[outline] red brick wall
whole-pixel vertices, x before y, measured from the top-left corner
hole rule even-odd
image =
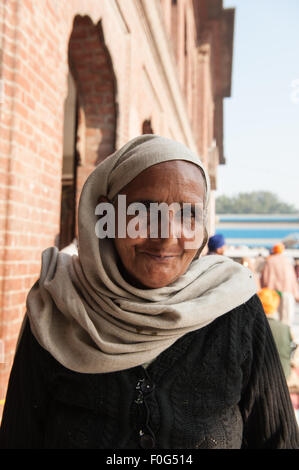
[[[56,47],[60,32],[55,30],[55,19],[49,11],[45,17],[42,11],[33,14],[34,2],[26,1],[11,1],[2,3],[2,17],[1,30],[2,54],[1,79],[4,86],[4,99],[1,104],[0,136],[1,206],[0,220],[1,228],[1,299],[0,338],[4,341],[5,361],[1,366],[0,377],[0,400],[4,397],[7,380],[13,356],[15,343],[25,309],[24,304],[28,290],[39,274],[41,250],[48,245],[52,245],[58,229],[60,202],[61,145],[62,139],[62,109],[61,94],[65,84],[55,80],[61,69],[59,62],[59,52]]]

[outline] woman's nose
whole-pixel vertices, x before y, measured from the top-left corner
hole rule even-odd
[[[150,232],[150,238],[158,239],[167,241],[179,239],[183,236],[182,229],[182,224],[181,220],[170,212],[167,217],[159,217],[157,222],[157,227],[150,227],[149,234]]]

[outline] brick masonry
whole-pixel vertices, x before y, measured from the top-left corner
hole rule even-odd
[[[68,73],[72,75],[76,89],[76,135],[75,150],[77,161],[74,198],[77,206],[83,182],[96,164],[133,137],[145,131],[152,132],[182,141],[198,152],[211,173],[215,172],[219,160],[210,158],[212,146],[222,149],[222,99],[230,94],[223,89],[223,82],[229,87],[233,9],[227,21],[228,11],[222,9],[222,1],[194,0],[41,0],[0,0],[0,264],[0,334],[2,357],[0,368],[0,403],[3,403],[17,339],[24,314],[27,293],[39,276],[42,250],[56,243],[60,228],[64,142],[64,105],[68,92]],[[219,52],[222,43],[227,45],[226,49]]]

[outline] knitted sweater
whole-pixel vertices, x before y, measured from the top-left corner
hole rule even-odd
[[[217,319],[202,329],[187,334],[162,353],[145,369],[141,366],[117,372],[101,374],[85,374],[67,370],[36,342],[27,323],[15,358],[10,378],[0,435],[0,448],[77,448],[124,449],[144,448],[171,449],[292,448],[299,448],[298,428],[276,347],[265,315],[258,297],[254,295],[250,300]]]

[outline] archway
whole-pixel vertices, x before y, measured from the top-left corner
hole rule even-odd
[[[65,106],[64,143],[64,152],[60,236],[59,249],[64,247],[77,237],[77,222],[76,217],[79,199],[84,182],[95,166],[115,151],[117,111],[116,96],[116,82],[110,55],[105,44],[101,21],[95,26],[89,17],[75,16],[73,27],[69,42],[68,54],[69,68],[69,91]],[[72,174],[72,186],[69,180]]]

